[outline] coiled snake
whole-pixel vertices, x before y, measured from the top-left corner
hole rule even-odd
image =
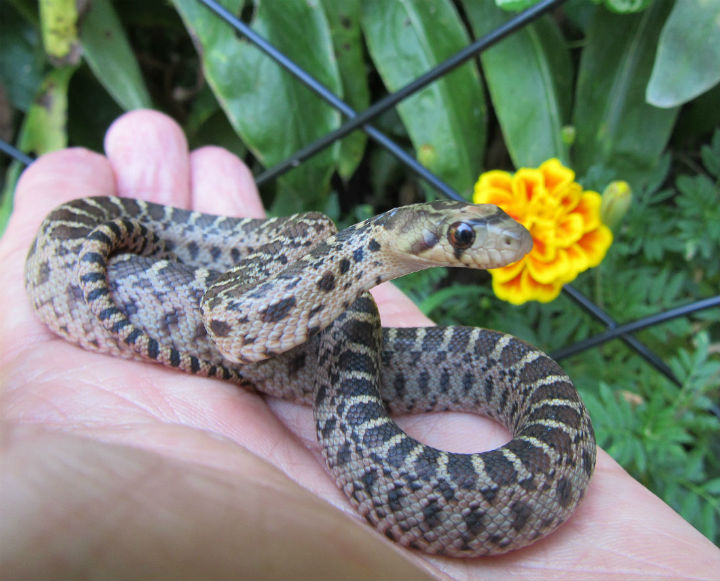
[[[88,349],[129,358],[153,361],[185,371],[253,385],[259,391],[313,405],[318,438],[331,473],[352,503],[382,534],[408,547],[451,556],[474,556],[500,553],[525,546],[555,529],[569,517],[583,496],[595,464],[596,447],[590,419],[571,381],[551,358],[514,337],[494,331],[469,327],[381,329],[375,304],[365,290],[385,280],[438,264],[492,269],[520,259],[533,245],[529,233],[495,206],[436,201],[392,210],[337,233],[331,221],[320,213],[262,220],[219,217],[128,199],[101,197],[78,199],[56,208],[43,222],[26,261],[26,289],[39,316],[55,333]],[[510,428],[514,438],[500,449],[477,454],[447,453],[422,444],[402,432],[387,414],[443,410],[471,410],[494,417]]]

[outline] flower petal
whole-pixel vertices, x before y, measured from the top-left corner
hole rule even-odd
[[[563,283],[571,282],[578,274],[587,270],[590,266],[590,262],[584,249],[579,244],[575,244],[562,250],[566,254],[571,265],[571,269],[574,273],[574,275],[564,280]]]
[[[476,191],[479,189],[496,188],[512,191],[512,176],[509,172],[498,170],[494,170],[483,173],[481,176],[475,187]]]
[[[549,302],[556,298],[562,289],[562,284],[541,284],[534,280],[525,270],[516,277],[506,282],[502,283],[496,281],[495,277],[493,277],[493,289],[496,295],[501,299],[517,305],[522,304],[530,300],[536,300],[542,302]]]
[[[567,278],[569,271],[576,273],[568,259],[567,253],[558,250],[555,254],[554,260],[548,261],[537,260],[532,251],[526,258],[526,262],[529,273],[535,280],[542,284],[550,284],[554,281]]]
[[[595,267],[603,260],[612,242],[613,238],[612,233],[608,227],[604,225],[600,225],[597,229],[587,232],[577,244],[586,254],[588,261],[588,267]]]
[[[525,263],[526,257],[522,259],[504,267],[493,269],[488,269],[494,280],[496,279],[501,282],[506,282],[517,277],[526,266]]]
[[[513,191],[516,197],[524,204],[532,203],[535,198],[546,196],[545,185],[545,181],[541,172],[536,169],[522,168],[515,173],[513,180]]]
[[[576,243],[583,235],[585,231],[585,221],[582,215],[574,212],[564,216],[557,222],[557,226],[554,233],[555,243],[559,246],[566,248]]]
[[[483,173],[475,185],[473,197],[473,202],[479,204],[494,204],[500,207],[518,221],[524,215],[523,204],[514,195],[512,183],[512,176],[507,172],[496,170]]]
[[[533,247],[530,253],[538,260],[547,261],[555,260],[556,251],[557,249],[553,239],[553,232],[547,228],[539,224],[535,224],[529,228],[531,235],[533,238]]]
[[[574,211],[582,198],[583,192],[582,187],[578,184],[573,182],[569,184],[558,186],[555,191],[555,194],[558,198],[558,204],[564,214],[566,214]]]
[[[601,223],[600,216],[600,210],[602,198],[598,193],[591,191],[584,191],[581,200],[575,208],[574,213],[583,217],[584,223],[584,231],[587,232],[595,229],[599,227]]]
[[[554,193],[560,187],[573,183],[575,178],[575,173],[570,169],[566,167],[556,158],[552,158],[542,163],[539,169],[543,173],[546,188],[549,193]]]

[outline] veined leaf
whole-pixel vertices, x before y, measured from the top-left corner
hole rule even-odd
[[[354,109],[359,112],[367,108],[370,100],[360,27],[361,5],[360,0],[344,0],[340,2],[333,0],[322,0],[329,24],[335,53],[338,63],[346,102]],[[338,172],[343,179],[350,178],[363,157],[367,140],[366,134],[361,130],[357,130],[341,141],[338,165]]]
[[[77,27],[78,14],[76,0],[40,0],[39,5],[43,43],[47,54],[53,64],[59,66],[79,63],[80,55]]]
[[[553,156],[568,163],[568,147],[562,135],[563,126],[568,121],[571,95],[570,79],[572,75],[568,52],[557,26],[550,20],[545,18],[522,29],[481,54],[481,59],[491,97],[510,154],[516,167],[537,166]],[[480,38],[510,18],[491,3],[465,0],[464,5],[476,35]]]
[[[67,94],[69,81],[76,68],[75,66],[68,66],[50,70],[47,74],[26,116],[19,138],[18,147],[25,152],[33,152],[38,155],[63,148],[67,146],[66,124],[67,120]]]
[[[645,89],[651,72],[658,36],[673,3],[668,0],[656,0],[649,9],[638,15],[615,15],[601,9],[596,12],[588,33],[586,46],[582,54],[577,85],[574,125],[576,129],[574,160],[577,171],[582,175],[593,165],[601,165],[610,170],[614,179],[623,179],[631,183],[634,190],[639,190],[663,151],[671,133],[678,109],[660,109],[645,102]]]
[[[463,195],[469,197],[472,186],[481,170],[486,131],[486,108],[478,72],[474,63],[468,62],[398,105],[398,111],[414,145],[419,161],[446,181]],[[363,27],[371,56],[385,84],[391,92],[397,90],[467,45],[469,40],[456,11],[449,1],[398,0],[391,2],[369,0],[363,3]]]
[[[655,62],[647,89],[646,96],[649,103],[658,107],[674,107],[687,102],[708,90],[720,81],[720,0],[702,0],[694,2],[680,1],[675,4],[661,32]]]
[[[85,58],[96,77],[118,104],[125,110],[151,107],[152,103],[137,62],[116,12],[109,0],[94,0],[82,23],[81,38]]]
[[[17,146],[22,151],[39,155],[67,147],[67,94],[69,81],[77,67],[73,65],[49,70],[24,118],[19,134]],[[0,207],[0,233],[4,232],[5,227],[13,208],[13,195],[18,178],[24,168],[19,162],[13,161],[6,172]]]
[[[207,80],[233,126],[254,155],[266,166],[271,166],[285,159],[300,148],[339,126],[340,117],[338,113],[273,61],[248,42],[237,36],[232,28],[208,9],[196,2],[172,1],[196,41],[202,60]],[[252,28],[335,93],[341,95],[341,84],[333,52],[328,23],[321,7],[299,0],[257,1]],[[309,206],[322,207],[337,157],[337,143],[283,176],[280,180],[284,196],[282,212],[300,209],[300,200],[292,195],[296,192],[303,192],[303,199]],[[226,0],[223,5],[231,12],[237,14],[244,3],[240,0]],[[306,192],[315,192],[315,198],[310,198]]]

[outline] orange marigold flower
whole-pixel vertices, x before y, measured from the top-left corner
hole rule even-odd
[[[612,232],[600,219],[601,196],[596,192],[586,191],[575,181],[575,173],[554,158],[544,162],[538,169],[521,168],[514,174],[502,171],[490,171],[482,174],[475,185],[473,199],[474,203],[490,203],[498,206],[528,229],[534,240],[533,249],[523,259],[505,267],[490,270],[493,280],[493,290],[498,297],[514,304],[521,304],[530,300],[549,302],[557,297],[563,285],[575,279],[579,273],[600,264],[612,242]]]

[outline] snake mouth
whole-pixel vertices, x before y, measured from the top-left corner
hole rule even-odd
[[[519,255],[524,256],[532,250],[534,244],[533,239],[529,231],[525,227],[518,223],[516,228],[510,229],[506,232],[503,241],[506,247],[515,249]]]
[[[527,229],[513,220],[505,222],[500,225],[490,225],[488,228],[488,233],[491,239],[495,240],[495,244],[493,248],[488,250],[487,263],[481,268],[500,268],[520,260],[532,250],[533,246],[533,238]]]

